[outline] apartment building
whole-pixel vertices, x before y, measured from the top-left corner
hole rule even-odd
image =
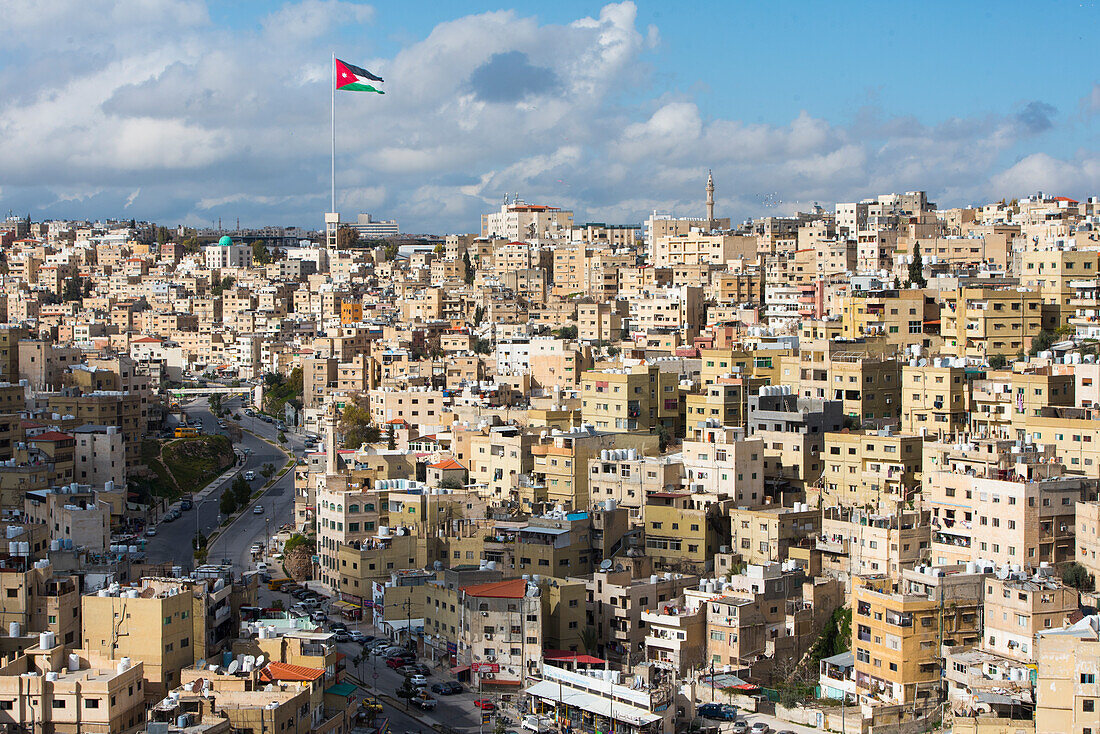
[[[853,574],[867,575],[884,574],[899,578],[902,570],[915,567],[928,552],[930,541],[929,513],[925,511],[907,511],[902,509],[886,514],[879,514],[856,507],[835,506],[822,509],[821,534],[816,543],[816,548],[821,554],[822,573],[848,580]]]
[[[732,507],[732,500],[710,498],[705,495],[686,492],[657,492],[647,496],[643,511],[645,522],[645,554],[653,560],[654,567],[694,573],[705,573],[713,569],[713,557],[723,545],[728,545],[729,531],[723,517]]]
[[[13,654],[4,666],[0,678],[0,725],[10,731],[37,731],[61,734],[134,734],[144,727],[146,698],[143,661],[113,658],[89,650],[78,650],[67,654],[68,647],[49,638],[46,644]]]
[[[936,358],[928,362],[914,364],[912,360],[902,368],[901,413],[901,431],[910,434],[940,436],[952,436],[968,426],[969,396],[969,378],[964,366],[955,364],[954,360]]]
[[[874,431],[855,431],[847,433],[827,433],[824,438],[824,464],[820,483],[811,489],[809,500],[815,505],[813,494],[819,494],[820,506],[865,507],[869,505],[890,510],[911,499],[919,487],[919,479],[922,466],[922,439],[920,435],[894,433],[890,428]]]
[[[585,582],[587,592],[586,607],[586,624],[597,631],[597,650],[587,652],[616,661],[638,658],[639,645],[646,634],[647,626],[642,617],[643,611],[681,596],[685,589],[697,584],[698,576],[669,572],[661,574],[645,574],[646,568],[642,565],[636,572],[628,568],[597,571],[578,579]]]
[[[905,348],[916,346],[927,347],[932,346],[940,332],[939,324],[934,323],[940,318],[940,308],[935,298],[931,297],[923,290],[904,289],[863,292],[840,298],[834,313],[839,313],[842,324],[842,334],[843,338],[882,337],[890,344]]]
[[[1095,579],[1100,579],[1100,502],[1094,501],[1076,502],[1075,511],[1076,528],[1075,535],[1077,546],[1075,556],[1075,560],[1083,566]]]
[[[730,548],[741,555],[744,562],[751,564],[762,564],[786,562],[800,556],[805,560],[807,551],[821,534],[822,511],[799,502],[795,507],[768,507],[752,509],[738,506],[730,509],[728,513]]]
[[[635,450],[640,455],[654,455],[658,453],[659,437],[653,433],[630,432],[610,432],[593,429],[590,425],[567,432],[552,429],[549,435],[530,447],[533,460],[530,483],[520,483],[519,492],[521,505],[531,507],[541,502],[580,510],[589,507],[594,498],[590,493],[590,478],[589,461],[605,450]]]
[[[107,659],[116,660],[125,657],[143,662],[146,685],[144,691],[147,700],[158,700],[179,684],[181,670],[195,662],[194,652],[193,603],[189,588],[178,579],[146,578],[136,587],[122,588],[116,584],[95,594],[84,595],[81,600],[81,620],[83,645],[86,649]]]
[[[1021,433],[1026,431],[1026,417],[1041,417],[1048,406],[1073,406],[1075,402],[1075,377],[1071,374],[1051,374],[1048,367],[1040,371],[1023,373],[1014,371],[988,371],[984,380],[975,380],[971,383],[970,408],[970,431],[973,435],[996,438],[1015,438]]]
[[[627,509],[633,526],[642,523],[642,511],[646,497],[655,492],[668,492],[680,489],[685,470],[684,464],[673,456],[644,456],[637,449],[609,450],[599,451],[599,456],[589,459],[588,491],[591,502],[597,504],[611,502],[615,506]]]
[[[732,499],[735,505],[746,508],[759,507],[766,504],[764,463],[765,451],[764,440],[760,437],[748,438],[743,429],[724,426],[709,426],[703,429],[697,440],[686,440],[682,442],[680,456],[683,467],[685,488],[693,492]]]
[[[933,703],[941,684],[941,644],[977,643],[979,635],[979,611],[983,594],[982,575],[965,573],[955,569],[949,574],[918,574],[895,581],[884,575],[856,575],[852,584],[852,649],[855,655],[855,684],[860,701],[869,705]],[[945,621],[943,613],[946,604],[951,604],[951,619]]]
[[[1088,734],[1097,730],[1100,705],[1100,615],[1093,614],[1059,629],[1039,631],[1036,640],[1038,675],[1036,687],[1037,701],[1035,713],[1035,734]]]
[[[461,627],[458,636],[458,656],[460,664],[469,665],[486,663],[498,665],[498,671],[490,673],[481,671],[471,673],[472,679],[477,679],[481,688],[498,686],[525,685],[527,677],[538,671],[543,647],[542,638],[542,607],[540,587],[523,579],[511,579],[502,581],[465,587],[461,600]]]
[[[1035,569],[1043,562],[1054,565],[1070,560],[1074,556],[1075,505],[1091,491],[1086,479],[1064,474],[1062,464],[1049,462],[1053,458],[1048,447],[1041,452],[1036,445],[1018,445],[1010,441],[980,440],[943,447],[932,445],[925,463],[923,493],[932,514],[931,559],[937,565],[983,560]]]
[[[981,649],[1022,663],[1031,664],[1037,662],[1035,644],[1036,638],[1041,632],[1062,628],[1073,620],[1080,608],[1080,596],[1078,590],[1067,587],[1054,576],[1053,569],[1041,568],[1032,576],[1021,572],[1002,572],[1005,578],[990,574],[984,582],[986,586]]]
[[[944,353],[960,357],[988,358],[994,356],[1014,356],[1030,348],[1031,340],[1044,329],[1044,306],[1039,293],[1018,288],[961,287],[953,291],[941,291],[941,331]],[[1057,327],[1057,317],[1054,317],[1053,329]]]
[[[807,398],[795,395],[789,386],[761,387],[760,394],[749,397],[749,436],[761,438],[764,443],[764,462],[765,490],[769,497],[777,498],[787,493],[800,498],[820,479],[823,466],[822,454],[825,434],[841,430],[843,425],[842,402],[816,398]]]

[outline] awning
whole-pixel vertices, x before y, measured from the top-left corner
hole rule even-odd
[[[547,661],[564,662],[573,662],[578,664],[595,665],[600,665],[607,664],[605,660],[585,654],[580,654],[572,651],[558,650],[545,650],[543,654],[543,659]]]
[[[662,719],[662,717],[651,713],[641,708],[619,702],[612,705],[610,700],[593,694],[564,687],[559,691],[559,684],[551,681],[542,681],[527,688],[527,693],[536,697],[562,703],[593,713],[637,726],[647,725]]]
[[[466,672],[470,670],[470,665],[464,665],[462,666],[458,666],[451,669],[450,672],[453,675],[457,675]]]
[[[360,609],[360,606],[352,603],[341,600],[337,600],[332,603],[332,607],[339,610],[351,610]]]

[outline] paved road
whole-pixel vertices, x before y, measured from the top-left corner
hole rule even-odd
[[[292,518],[293,498],[293,472],[289,472],[256,503],[264,506],[265,514],[257,515],[247,512],[209,549],[208,558],[212,561],[227,557],[244,569],[250,568],[249,546],[270,527],[272,532]],[[207,535],[219,526],[221,516],[219,511],[220,489],[204,499],[197,501],[193,510],[183,512],[182,517],[172,523],[161,522],[156,526],[157,536],[149,539],[146,549],[151,562],[171,561],[189,570],[192,566],[192,544],[197,528]],[[258,474],[252,485],[258,488],[266,481],[259,473],[264,464],[270,463],[281,469],[288,459],[284,454],[249,431],[275,441],[279,432],[274,425],[242,415],[242,441],[234,446],[238,449],[251,449],[251,454],[237,468],[241,471],[252,470]],[[209,410],[206,397],[186,403],[185,410],[195,419],[201,419],[204,426],[213,429],[218,422]],[[303,448],[302,437],[287,432],[287,449],[296,457],[301,455]],[[225,402],[227,408],[240,407],[240,398]]]
[[[384,715],[389,718],[392,734],[417,733],[432,734],[430,724],[442,724],[464,734],[491,734],[495,728],[495,720],[481,728],[480,710],[472,706],[475,698],[487,698],[501,705],[500,695],[485,693],[480,694],[464,685],[463,693],[450,696],[435,696],[438,702],[435,710],[423,713],[414,707],[407,712],[403,701],[396,706],[383,699]],[[347,656],[347,671],[363,684],[364,690],[372,694],[387,696],[396,700],[395,692],[400,688],[404,676],[385,665],[384,658],[376,656],[364,657],[359,667],[354,665],[354,658],[361,653],[361,648],[356,642],[338,643],[339,650]],[[259,605],[269,606],[278,598],[288,607],[294,603],[294,599],[280,592],[273,592],[261,586],[259,593]],[[432,667],[428,685],[454,680],[447,665],[437,668]],[[503,711],[511,721],[507,729],[520,732],[519,721],[515,709],[507,706]],[[363,633],[376,636],[381,634],[369,623],[349,624],[351,628],[358,627]],[[329,612],[332,620],[340,619],[339,615]],[[430,661],[421,657],[420,661],[431,667]],[[322,608],[328,611],[326,603]]]

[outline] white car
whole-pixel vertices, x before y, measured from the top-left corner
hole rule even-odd
[[[243,478],[247,481],[251,481],[255,480],[256,476],[255,472],[251,470],[244,472]]]
[[[751,734],[769,734],[771,731],[771,727],[767,723],[763,722],[754,722],[750,730]]]
[[[264,514],[264,509],[262,505],[256,505],[253,510],[253,514]]]
[[[409,676],[409,681],[410,685],[415,686],[423,686],[427,685],[428,681],[427,677],[423,675],[418,675]]]

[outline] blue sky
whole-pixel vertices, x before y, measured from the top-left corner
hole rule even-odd
[[[1041,189],[1078,198],[1100,192],[1100,73],[1087,32],[1099,26],[1094,3],[925,3],[901,6],[880,3],[638,2],[605,5],[571,2],[496,5],[456,2],[206,2],[186,0],[92,2],[12,0],[6,8],[13,42],[0,49],[0,207],[44,217],[134,216],[169,223],[203,224],[214,220],[318,226],[328,204],[328,52],[385,75],[387,96],[339,95],[338,207],[346,216],[361,211],[399,220],[406,231],[471,231],[506,192],[576,209],[578,220],[641,221],[652,208],[686,215],[697,211],[707,168],[715,168],[720,213],[739,219],[923,187],[942,207],[1022,195]]]

